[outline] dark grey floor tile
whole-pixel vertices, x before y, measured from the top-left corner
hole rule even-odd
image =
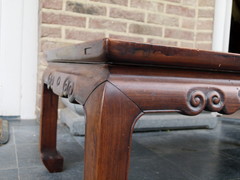
[[[37,126],[14,126],[16,127],[12,127],[14,128],[14,132],[15,142],[17,144],[24,144],[39,143],[39,127]]]
[[[64,172],[59,175],[62,179],[76,180],[77,179],[83,179],[84,165],[83,161],[74,163],[70,162],[72,163],[66,162],[65,161],[64,168]]]
[[[132,157],[130,165],[129,180],[161,180],[159,179],[168,180],[197,180],[198,178],[185,171],[184,171],[180,168],[176,167],[172,164],[165,160],[159,157],[144,157],[142,158]]]
[[[21,168],[19,169],[20,179],[23,180],[70,180],[83,179],[83,163],[65,163],[63,172],[55,173],[50,173],[44,168],[46,167],[25,168]]]
[[[180,167],[176,166],[172,163],[162,158],[152,151],[141,145],[136,142],[133,142],[133,144],[130,161],[130,165],[129,180],[156,180],[163,179],[176,180],[174,179],[183,180],[193,180],[193,179],[197,180],[198,178],[189,173]]]
[[[70,142],[58,143],[58,145],[57,147],[60,153],[64,158],[64,163],[69,164],[71,164],[77,162],[83,162],[84,160],[84,155],[83,157],[84,153],[83,149],[76,141],[74,142]]]
[[[140,136],[138,135],[133,134],[133,139],[135,140],[146,147],[154,151],[160,155],[189,151],[196,152],[206,151],[206,148],[210,151],[217,153],[222,149],[238,148],[240,144],[240,141],[239,141],[229,138],[223,137],[225,136],[221,134],[217,136],[216,137],[217,132],[215,130],[215,136],[211,135],[211,130],[190,130],[186,131],[181,131],[161,132],[153,134],[143,133],[145,134]]]
[[[20,180],[62,180],[59,177],[59,173],[49,173],[45,167],[41,166],[43,167],[34,167],[24,168],[20,168],[19,171]]]
[[[0,146],[0,169],[12,169],[17,168],[16,154],[15,149],[15,145],[13,144],[8,144]]]
[[[240,131],[236,125],[226,124],[228,125],[223,124],[212,130],[201,130],[179,131],[161,132],[149,133],[151,134],[146,133],[139,135],[133,135],[133,139],[139,143],[146,148],[154,152],[159,156],[170,162],[172,165],[176,166],[181,169],[201,179],[215,179],[213,180],[223,179],[240,178],[239,173],[240,167],[240,163],[234,161],[231,159],[237,159],[240,151],[236,150],[239,146],[240,142],[237,140],[240,135]],[[138,151],[143,151],[142,147],[135,150]],[[147,163],[146,167],[150,165]]]
[[[16,146],[18,159],[18,165],[20,168],[25,167],[36,167],[41,166],[43,165],[41,161],[40,156],[39,148],[38,144],[21,144],[23,145],[18,145]]]
[[[133,140],[144,146],[149,149],[158,153],[159,155],[164,154],[169,154],[178,152],[185,148],[184,142],[186,141],[184,137],[183,136],[175,135],[173,137],[173,133],[172,135],[165,135],[161,133],[150,134],[144,133],[146,135],[142,136],[137,136],[133,135]]]
[[[204,180],[215,180],[235,178],[239,178],[240,176],[240,163],[237,162],[226,156],[224,156],[220,154],[216,154],[209,151],[205,151],[207,152],[193,152],[179,153],[171,154],[164,156],[164,159],[168,160],[168,161],[186,171],[187,171],[197,177]]]
[[[240,164],[239,160],[240,154],[240,124],[232,122],[220,123],[214,130],[193,130],[171,131],[165,131],[142,133],[135,133],[133,136],[133,146],[131,154],[131,159],[129,180],[151,180],[160,179],[173,180],[177,179],[206,180],[225,180],[240,179]],[[21,180],[44,179],[71,179],[82,179],[83,173],[83,158],[84,137],[74,137],[70,135],[69,130],[65,125],[58,124],[58,149],[64,157],[64,171],[61,173],[49,173],[41,162],[38,145],[39,141],[39,125],[34,121],[30,122],[16,122],[11,125],[12,129],[13,137],[8,144],[0,147],[0,177],[8,177],[7,174],[11,172],[13,179],[17,173],[17,169],[15,169],[17,165],[15,153],[15,147],[17,148],[18,162],[20,168],[19,172]]]
[[[9,169],[7,170],[0,170],[0,179],[3,180],[17,180],[18,178],[18,169]]]
[[[155,153],[146,147],[140,144],[134,140],[133,139],[131,150],[131,158],[142,158],[143,156],[145,157],[149,157],[147,156],[151,157],[154,156],[159,157],[158,154]]]
[[[220,150],[220,154],[221,153],[228,156],[229,157],[236,161],[239,161],[240,163],[240,148],[236,148],[234,149],[224,149]]]

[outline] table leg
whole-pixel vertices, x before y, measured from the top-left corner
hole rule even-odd
[[[112,84],[107,82],[98,87],[90,96],[85,104],[86,118],[86,128],[85,151],[84,178],[86,180],[128,180],[128,175],[129,159],[132,133],[135,123],[142,113],[138,106],[133,102],[124,94]]]
[[[58,105],[58,96],[53,93],[52,90],[48,89],[46,84],[43,88],[42,105],[41,114],[40,135],[40,145],[41,157],[44,164],[50,173],[51,172],[58,172],[62,171],[63,167],[63,158],[56,149],[56,139],[57,127],[58,111],[57,113]]]

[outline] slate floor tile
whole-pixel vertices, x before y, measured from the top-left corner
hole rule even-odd
[[[170,180],[240,180],[240,121],[229,120],[227,119],[218,124],[216,128],[212,130],[201,129],[195,130],[167,131],[159,131],[143,133],[135,133],[133,136],[133,142],[131,154],[129,176],[129,180],[160,180],[158,179]],[[49,173],[41,162],[38,144],[39,144],[39,124],[34,121],[16,121],[10,123],[10,141],[6,145],[0,146],[0,180],[8,179],[31,180],[68,180],[83,179],[84,147],[84,137],[74,137],[69,133],[69,129],[64,125],[58,124],[58,140],[57,147],[59,151],[64,157],[64,171],[60,173]]]
[[[75,180],[79,179],[79,180],[83,179],[83,163],[81,163],[77,162],[79,163],[74,163],[70,164],[66,163],[65,166],[64,170],[63,172],[55,173],[50,173],[44,168],[46,167],[39,167],[21,168],[19,170],[19,175],[21,180]]]
[[[16,147],[18,159],[18,165],[20,168],[25,167],[32,167],[43,166],[42,162],[41,162],[39,150],[39,145],[35,143],[36,144],[25,144],[17,145]]]
[[[76,142],[66,142],[58,143],[57,149],[58,149],[60,153],[64,158],[64,163],[72,164],[78,162],[83,162],[84,160],[84,152],[82,147],[75,141]]]
[[[8,169],[6,170],[0,170],[0,179],[3,180],[17,180],[18,178],[18,169]]]
[[[174,179],[183,180],[190,180],[195,179],[197,180],[198,178],[189,173],[180,167],[176,166],[172,163],[162,158],[152,151],[141,145],[136,142],[133,142],[133,145],[131,154],[130,165],[129,180],[158,180],[163,179],[176,180]]]
[[[0,146],[0,170],[3,169],[12,169],[17,168],[16,153],[15,149],[15,145],[13,144],[8,144]]]
[[[189,153],[184,153],[178,154],[178,153],[165,156],[164,157],[165,159],[182,168],[195,176],[201,178],[199,179],[214,180],[225,180],[233,178],[239,178],[240,176],[240,163],[232,160],[231,158],[222,155],[209,152],[187,152]]]
[[[37,126],[14,126],[13,129],[14,127],[14,131],[15,143],[18,144],[25,144],[38,143],[39,141],[39,127]]]

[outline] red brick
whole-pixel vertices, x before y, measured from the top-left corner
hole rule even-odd
[[[72,45],[69,43],[59,42],[44,40],[42,40],[41,43],[41,50],[42,52],[45,51],[52,49],[53,49],[66,46],[68,45]]]
[[[106,7],[96,5],[92,4],[86,4],[78,2],[74,2],[68,1],[66,4],[66,10],[69,11],[70,11],[82,14],[99,15],[106,15],[106,11],[107,13]]]
[[[212,33],[208,33],[200,32],[198,34],[197,32],[196,40],[199,41],[212,41]]]
[[[195,6],[197,2],[196,0],[182,0],[182,5]]]
[[[152,1],[140,0],[131,0],[131,7],[134,7],[135,8],[148,10],[150,11],[163,12],[164,8],[164,4],[157,2]]]
[[[187,31],[176,29],[166,29],[165,32],[165,37],[168,38],[172,38],[186,40],[193,40],[194,38],[194,33],[189,31]]]
[[[167,5],[166,10],[167,13],[181,16],[190,17],[195,17],[195,9],[185,7],[174,5]]]
[[[212,50],[212,44],[210,43],[197,43],[196,46],[197,49],[208,50]]]
[[[42,3],[42,8],[51,9],[61,10],[62,9],[62,5],[63,1],[61,0],[43,0]]]
[[[169,26],[179,26],[179,18],[166,16],[165,15],[155,14],[148,14],[148,17],[147,22],[150,23],[162,25]]]
[[[180,0],[165,0],[163,1],[169,2],[173,2],[180,3],[182,1]]]
[[[39,71],[42,71],[42,68],[47,66],[48,64],[46,62],[45,54],[43,52],[39,52],[38,57],[38,67]]]
[[[186,19],[182,19],[182,27],[188,29],[194,29],[195,27],[195,20],[193,19],[188,19],[190,18]]]
[[[199,9],[198,12],[198,17],[203,18],[213,18],[214,16],[214,9]]]
[[[161,39],[152,38],[148,38],[147,41],[148,42],[146,43],[157,44],[165,46],[177,46],[177,41],[173,41]]]
[[[115,31],[120,32],[126,32],[127,28],[127,23],[115,21],[113,20],[100,19],[92,18],[91,20],[90,18],[89,24],[89,28],[99,29],[103,29]]]
[[[43,27],[42,25],[41,30],[41,37],[49,37],[60,38],[61,36],[61,28],[59,27],[55,27],[57,28],[53,27]]]
[[[144,42],[144,39],[141,37],[135,37],[131,36],[123,35],[109,34],[109,37],[114,39],[123,40],[137,42]]]
[[[198,0],[198,5],[201,7],[214,7],[215,4],[215,0]]]
[[[197,25],[197,29],[202,30],[212,30],[213,28],[213,20],[198,20]]]
[[[105,3],[110,4],[114,4],[118,5],[127,6],[128,5],[128,1],[126,0],[100,0],[102,1],[96,0],[89,0],[91,1]]]
[[[180,45],[180,47],[187,48],[194,48],[194,43],[188,42],[181,42]]]
[[[100,32],[90,32],[86,30],[66,30],[66,39],[78,40],[83,41],[87,41],[94,40],[98,39],[105,38],[105,34]]]
[[[138,34],[149,35],[158,36],[162,36],[162,29],[163,28],[154,26],[148,25],[132,24],[130,24],[129,28],[129,32],[132,33]]]
[[[47,12],[43,12],[42,15],[42,23],[51,24],[56,24],[70,26],[85,27],[86,25],[86,18],[82,17],[71,16],[69,15],[58,14]]]
[[[110,17],[117,18],[125,19],[130,20],[143,22],[144,20],[144,15],[145,17],[144,13],[140,12],[126,10],[115,8],[111,8],[110,11]]]

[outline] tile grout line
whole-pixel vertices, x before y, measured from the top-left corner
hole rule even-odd
[[[15,153],[17,166],[18,180],[20,180],[19,167],[18,159],[17,150],[15,136],[15,129],[13,126],[13,132],[12,137],[13,135],[13,141],[15,148]]]

